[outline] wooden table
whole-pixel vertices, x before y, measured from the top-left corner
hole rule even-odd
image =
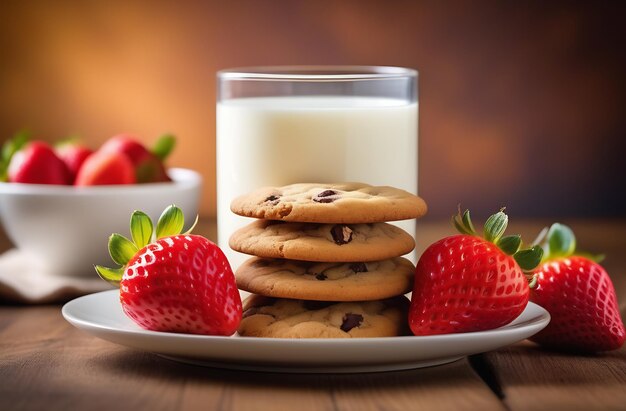
[[[230,371],[179,364],[151,354],[122,347],[93,337],[72,327],[61,317],[59,305],[33,306],[12,305],[5,302],[0,307],[0,410],[175,410],[184,409],[225,410],[400,410],[626,410],[626,348],[599,356],[575,356],[544,351],[527,342],[437,367],[398,372],[345,375],[290,375]],[[621,304],[622,317],[626,318],[626,221],[579,221],[570,223],[577,233],[580,245],[589,250],[606,252],[605,268],[612,274]],[[437,239],[452,232],[446,222],[424,222],[419,225],[418,250]],[[541,221],[511,226],[510,232],[519,232],[529,239],[540,229]],[[205,221],[196,231],[211,237],[215,236],[214,224]],[[9,248],[9,241],[1,236],[0,251]]]

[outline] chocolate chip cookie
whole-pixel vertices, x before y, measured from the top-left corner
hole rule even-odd
[[[237,284],[240,289],[263,296],[323,301],[360,301],[379,300],[407,293],[412,287],[415,266],[408,260],[400,257],[381,261],[342,263],[326,263],[276,259],[251,258],[238,268],[236,274]]]
[[[354,262],[383,260],[403,255],[413,250],[415,245],[413,237],[398,227],[384,223],[360,224],[332,224],[290,223],[267,220],[257,220],[236,231],[229,240],[229,245],[233,250],[266,258],[280,258],[309,261],[332,262]]]
[[[243,302],[243,317],[238,330],[239,335],[246,337],[292,338],[340,338],[385,337],[407,335],[407,314],[409,301],[403,296],[385,300],[362,302],[327,302],[279,299],[252,295]]]
[[[265,187],[237,198],[231,204],[231,210],[238,215],[257,218],[295,222],[332,223],[370,223],[419,218],[427,212],[427,206],[423,199],[404,190],[386,186],[372,186],[360,183],[322,184],[305,184],[301,183],[278,187]]]

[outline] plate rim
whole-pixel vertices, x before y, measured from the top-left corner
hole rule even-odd
[[[434,342],[442,340],[451,340],[478,337],[487,337],[491,334],[501,335],[518,332],[520,328],[540,326],[539,331],[547,326],[551,319],[550,314],[541,306],[530,301],[520,316],[529,309],[538,311],[536,315],[529,319],[517,324],[510,323],[498,328],[472,332],[443,334],[420,336],[411,335],[407,336],[356,338],[335,339],[331,338],[313,338],[293,339],[260,337],[222,336],[192,334],[154,331],[139,328],[135,329],[125,329],[97,323],[78,317],[69,311],[81,300],[87,300],[105,294],[119,293],[118,289],[112,289],[89,294],[73,299],[63,305],[61,312],[64,319],[77,328],[87,330],[93,330],[123,334],[144,338],[149,336],[160,337],[177,340],[238,341],[242,344],[254,343],[267,344],[272,344],[289,342],[294,345],[299,344],[305,346],[312,344],[316,345],[323,344],[331,345],[342,344],[350,345],[363,344],[370,344],[374,341],[393,343],[422,341],[427,342]]]

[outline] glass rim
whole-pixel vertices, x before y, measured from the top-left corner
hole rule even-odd
[[[390,66],[341,65],[287,65],[283,66],[261,66],[241,67],[218,70],[217,75],[218,79],[239,80],[256,80],[265,81],[269,80],[288,81],[338,81],[395,79],[408,78],[416,78],[418,74],[417,70],[409,68]]]

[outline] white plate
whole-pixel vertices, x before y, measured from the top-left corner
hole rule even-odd
[[[121,309],[118,290],[110,290],[81,297],[67,303],[62,310],[64,318],[75,326],[105,340],[126,346],[155,353],[174,360],[196,364],[230,369],[287,372],[374,372],[418,368],[451,362],[468,355],[489,351],[523,340],[538,332],[548,324],[550,317],[547,311],[531,302],[518,318],[504,327],[487,331],[448,335],[346,339],[277,339],[267,338],[206,336],[158,332],[143,330],[129,319]]]

